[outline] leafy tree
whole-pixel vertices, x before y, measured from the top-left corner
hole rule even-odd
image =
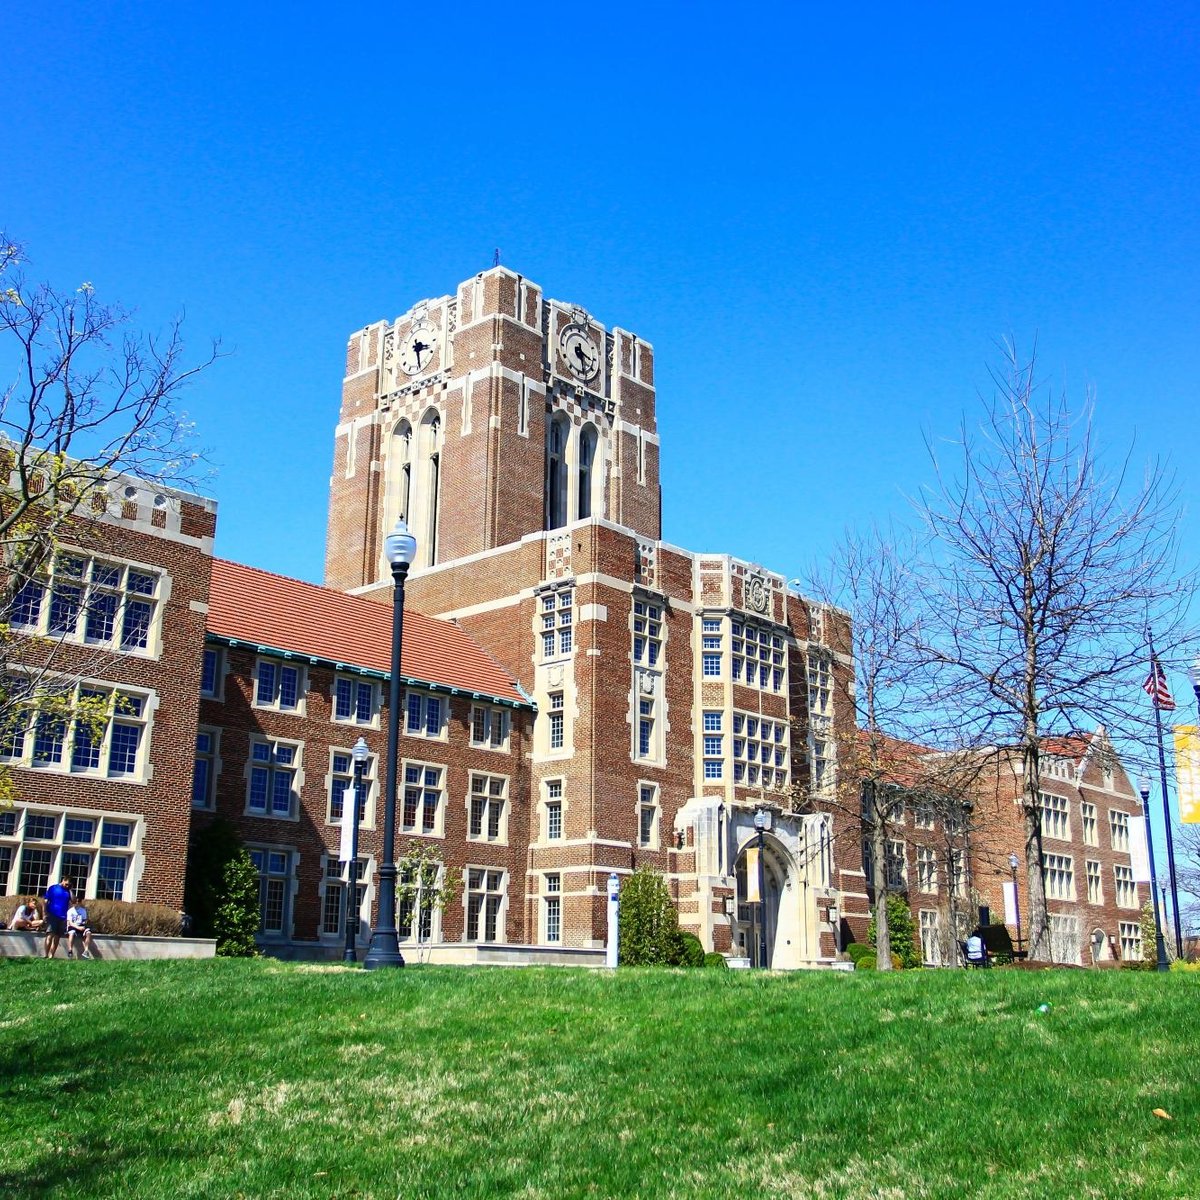
[[[259,900],[259,876],[248,852],[242,847],[235,856],[225,863],[221,878],[221,899],[214,916],[214,933],[217,940],[216,953],[228,957],[255,957],[258,953],[256,937],[260,923]]]
[[[202,456],[189,449],[190,427],[176,405],[185,386],[218,355],[215,345],[205,361],[186,366],[179,319],[161,337],[134,330],[129,314],[119,306],[101,303],[91,282],[64,292],[47,283],[31,284],[23,274],[24,250],[0,232],[0,426],[0,551],[5,569],[0,575],[0,730],[13,729],[44,713],[64,724],[79,720],[96,734],[112,716],[110,702],[75,695],[74,682],[95,672],[96,655],[76,646],[63,655],[61,639],[13,631],[14,604],[26,589],[43,582],[60,542],[81,519],[108,509],[108,486],[122,475],[161,485],[192,483]],[[0,804],[11,796],[11,778],[0,767]]]
[[[215,937],[217,913],[226,898],[225,868],[243,852],[243,843],[235,826],[224,817],[217,817],[211,823],[194,833],[190,843],[185,880],[184,907],[192,919],[194,934],[199,937]],[[257,893],[254,905],[257,926]]]
[[[922,965],[922,958],[915,925],[910,908],[900,896],[888,895],[887,900],[887,925],[890,936],[891,954],[895,955],[903,967],[914,968]],[[868,940],[878,948],[877,934],[879,930],[873,915],[868,924]]]
[[[1136,477],[1122,464],[1106,470],[1092,431],[1089,408],[1074,412],[1064,396],[1043,395],[1034,357],[1025,362],[1009,343],[1002,369],[993,373],[994,395],[985,404],[977,436],[961,427],[953,467],[944,469],[932,449],[937,480],[919,504],[932,542],[923,567],[926,598],[918,642],[921,655],[940,675],[943,706],[957,714],[954,746],[1006,746],[1019,755],[1027,890],[1028,945],[1032,960],[1051,959],[1039,806],[1041,755],[1043,738],[1100,722],[1113,737],[1141,737],[1149,710],[1139,686],[1149,670],[1147,628],[1151,624],[1160,652],[1177,654],[1188,644],[1187,606],[1196,586],[1193,574],[1181,578],[1175,566],[1177,507],[1170,481],[1155,464]]]
[[[619,961],[625,965],[671,965],[681,961],[682,943],[677,914],[664,877],[646,866],[635,871],[625,880],[620,893],[619,926]]]
[[[435,911],[443,911],[458,893],[460,880],[458,874],[446,868],[440,847],[414,840],[409,843],[405,852],[397,861],[397,879],[396,892],[398,925],[402,936],[415,922],[417,951],[421,953],[423,939],[422,930],[430,923],[428,918]]]

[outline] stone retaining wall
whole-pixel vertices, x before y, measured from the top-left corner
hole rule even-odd
[[[92,940],[92,955],[97,960],[124,959],[211,958],[215,956],[215,939],[172,937],[126,936],[94,934]],[[23,931],[0,930],[0,958],[44,955],[44,934]],[[66,937],[60,943],[57,957],[66,957]]]

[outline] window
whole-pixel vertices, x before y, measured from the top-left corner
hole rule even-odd
[[[644,784],[639,787],[638,818],[638,832],[639,846],[646,848],[657,848],[659,844],[659,814],[658,791],[657,786]]]
[[[1064,797],[1040,792],[1039,797],[1042,836],[1059,840],[1070,840],[1069,803]]]
[[[734,621],[731,626],[731,662],[733,679],[764,690],[782,691],[784,682],[784,645],[782,637],[768,629]]]
[[[904,801],[901,795],[893,795],[884,802],[884,821],[890,823],[904,823]]]
[[[951,889],[956,897],[965,899],[967,895],[967,876],[964,850],[960,849],[950,850],[948,857],[948,864]]]
[[[565,716],[563,691],[549,693],[548,732],[548,744],[550,750],[561,750],[564,746],[564,726]]]
[[[551,659],[571,654],[573,647],[573,588],[565,587],[541,595],[540,608],[540,630],[542,659]]]
[[[644,759],[654,757],[656,748],[655,734],[656,724],[656,700],[652,697],[641,696],[639,700],[639,717],[638,722],[637,757]]]
[[[570,424],[569,417],[561,411],[555,413],[546,424],[545,488],[546,528],[552,530],[567,525],[568,470],[566,456]]]
[[[900,890],[907,889],[907,879],[906,849],[903,841],[889,839],[886,843],[886,861],[887,883],[888,887]]]
[[[1089,903],[1098,905],[1103,904],[1102,870],[1100,862],[1095,860],[1086,860],[1085,866],[1087,883],[1087,898]]]
[[[810,651],[808,658],[808,695],[810,715],[830,716],[831,712],[831,659],[825,654]]]
[[[39,713],[40,698],[32,695],[26,713],[17,712],[0,739],[0,758],[34,769],[121,778],[142,777],[145,771],[145,747],[150,708],[149,695],[81,683],[53,693],[53,707]],[[7,685],[11,694],[29,690],[24,681],[11,676]]]
[[[635,600],[633,604],[633,661],[636,666],[655,666],[659,663],[662,641],[661,606],[647,601]],[[718,651],[720,647],[719,636],[716,640]],[[708,637],[705,641],[707,649]]]
[[[551,780],[546,782],[546,840],[560,840],[563,835],[563,784],[561,780]]]
[[[1045,885],[1047,898],[1051,899],[1071,901],[1075,900],[1075,892],[1073,868],[1073,859],[1069,856],[1047,853],[1044,857]]]
[[[1051,954],[1052,961],[1065,964],[1081,964],[1081,946],[1079,932],[1079,922],[1076,916],[1057,913],[1050,913],[1049,918],[1049,927]]]
[[[350,750],[334,749],[330,753],[330,769],[328,777],[327,810],[326,822],[330,824],[340,824],[344,818],[346,797],[353,793],[355,776],[353,756]],[[361,825],[371,825],[374,819],[373,803],[375,756],[368,756],[363,765],[362,778],[362,793],[358,800],[358,820]]]
[[[410,736],[418,736],[430,738],[441,738],[443,734],[443,720],[444,706],[440,697],[410,690],[406,697],[406,733]]]
[[[788,779],[787,727],[785,722],[772,720],[736,711],[733,715],[732,753],[734,764],[734,781],[766,787],[785,787]]]
[[[1141,926],[1139,922],[1131,922],[1121,921],[1119,925],[1120,950],[1122,959],[1126,961],[1141,961],[1143,957],[1143,946]]]
[[[1109,815],[1112,850],[1128,853],[1130,849],[1130,832],[1129,817],[1127,813],[1115,810],[1110,810]]]
[[[864,837],[861,844],[861,856],[864,876],[869,886],[874,886],[874,857],[872,844],[869,837]]]
[[[470,783],[468,836],[470,840],[498,842],[506,840],[506,801],[508,781],[506,777],[478,774],[472,773]]]
[[[28,580],[13,598],[11,624],[50,637],[76,641],[128,653],[153,652],[159,617],[161,574],[155,570],[62,550],[54,556],[47,579]]]
[[[927,846],[918,846],[916,854],[917,862],[918,887],[921,892],[930,893],[936,893],[938,884],[937,860],[934,850]]]
[[[268,816],[286,819],[294,818],[296,796],[295,779],[299,762],[299,748],[297,744],[252,738],[251,745],[247,810],[251,815]]]
[[[259,877],[260,935],[279,937],[290,931],[290,913],[293,852],[289,849],[264,847],[248,847],[248,852]]]
[[[937,966],[941,964],[941,947],[939,913],[935,910],[920,910],[919,917],[920,934],[923,964],[930,966]]]
[[[495,942],[505,940],[500,916],[506,890],[506,872],[499,869],[468,867],[465,873],[466,925],[464,936],[464,941]]]
[[[321,906],[321,932],[323,936],[335,936],[340,940],[345,938],[344,915],[346,884],[343,864],[333,857],[326,857]],[[366,890],[365,876],[368,863],[366,859],[360,858],[354,863],[355,893],[356,903],[353,911],[358,924],[356,938],[363,933],[369,922],[369,913],[365,907]]]
[[[130,881],[134,851],[140,842],[140,818],[64,810],[41,810],[19,805],[0,813],[0,895],[11,892],[40,895],[50,883],[64,877],[72,878],[77,892],[92,898],[125,900],[134,899]]]
[[[415,941],[418,945],[435,939],[435,932],[440,938],[441,883],[444,876],[443,869],[439,863],[426,860],[416,867],[410,866],[399,870],[397,891],[398,929],[400,938],[405,941]]]
[[[369,726],[375,724],[377,707],[377,689],[373,682],[339,676],[334,679],[333,687],[332,704],[334,721]]]
[[[205,647],[203,652],[201,686],[201,696],[219,698],[221,694],[221,686],[223,674],[223,652],[218,647]]]
[[[561,943],[561,875],[557,873],[549,873],[543,876],[543,933],[545,942],[554,944]]]
[[[830,781],[829,762],[829,744],[824,738],[813,736],[811,743],[810,759],[811,781],[812,792],[819,794],[825,792]]]
[[[192,795],[192,806],[197,809],[210,810],[215,807],[215,782],[217,767],[217,747],[220,731],[201,727],[197,733]]]
[[[266,659],[258,659],[256,670],[255,707],[270,708],[285,712],[299,712],[303,695],[301,668]]]
[[[471,709],[471,745],[498,750],[507,749],[509,732],[509,715],[505,710],[483,705],[473,705]]]
[[[440,832],[443,794],[442,787],[443,767],[429,764],[406,762],[404,766],[404,784],[400,825],[403,832],[436,836]]]
[[[1080,812],[1083,840],[1086,845],[1099,846],[1097,826],[1097,810],[1094,804],[1087,802],[1081,802]]]
[[[1114,874],[1115,894],[1117,906],[1124,908],[1138,908],[1137,886],[1134,880],[1132,867],[1127,865],[1114,865]]]
[[[1067,780],[1071,779],[1074,773],[1072,760],[1062,755],[1043,755],[1040,764],[1041,772],[1049,777]]]
[[[706,617],[701,621],[702,675],[706,678],[720,678],[722,674],[723,639],[722,621],[720,618]]]
[[[718,711],[705,711],[702,718],[703,732],[702,736],[703,754],[703,777],[707,780],[717,780],[723,778],[723,768],[724,740],[721,732],[723,714]]]
[[[578,516],[581,520],[592,516],[592,497],[595,459],[598,437],[597,427],[589,422],[584,424],[579,437],[578,490]]]

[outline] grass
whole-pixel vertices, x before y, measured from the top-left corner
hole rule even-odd
[[[463,969],[423,967],[379,973],[258,961],[71,963],[0,959],[0,1194],[9,1197],[726,1197],[899,1198],[910,1197],[1200,1197],[1200,1106],[1196,1062],[1200,975],[1014,971],[871,974]]]

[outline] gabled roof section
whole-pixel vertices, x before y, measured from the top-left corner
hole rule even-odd
[[[382,604],[225,560],[213,559],[207,633],[219,639],[387,675],[391,667],[393,609],[390,604]],[[408,680],[479,695],[513,705],[533,707],[512,676],[458,626],[405,608],[401,674]]]

